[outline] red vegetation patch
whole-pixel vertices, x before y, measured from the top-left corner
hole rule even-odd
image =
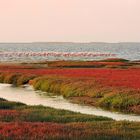
[[[27,112],[23,112],[15,110],[0,110],[0,120],[3,121],[7,122],[12,121],[21,121],[20,118],[20,117],[28,115],[27,114]]]
[[[5,137],[14,138],[12,139],[17,139],[30,138],[31,140],[38,139],[43,139],[41,140],[48,138],[55,138],[59,137],[60,138],[71,137],[75,136],[76,137],[81,137],[82,135],[85,136],[85,134],[89,134],[90,135],[95,133],[90,130],[85,130],[86,128],[86,124],[84,130],[84,123],[83,125],[77,124],[78,125],[65,124],[47,123],[28,123],[24,122],[20,123],[15,122],[17,123],[0,123],[0,136]]]
[[[29,139],[39,138],[46,139],[44,138],[48,135],[47,134],[54,136],[55,136],[60,133],[61,133],[63,126],[49,123],[0,123],[0,133],[4,138],[4,136],[7,137],[11,137],[15,139],[22,139],[24,137],[31,138]]]
[[[14,110],[0,110],[0,119],[2,117],[11,116],[16,117],[14,116],[19,116],[20,113],[18,111]]]
[[[106,86],[128,87],[138,89],[140,88],[140,69],[90,69],[86,68],[82,69],[83,68],[79,69],[60,69],[56,68],[58,69],[3,69],[5,70],[1,69],[0,68],[0,72],[17,73],[31,74],[40,75],[51,75],[62,76],[78,78],[79,77],[88,78],[92,79],[93,78],[99,81],[102,85]]]

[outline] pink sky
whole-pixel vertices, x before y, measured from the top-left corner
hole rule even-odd
[[[114,42],[127,41],[131,42],[140,41],[140,0],[0,0],[0,42],[20,42],[43,41],[72,41],[85,42],[96,41]]]

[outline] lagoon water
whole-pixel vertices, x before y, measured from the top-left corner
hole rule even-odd
[[[140,122],[140,115],[126,114],[116,112],[106,111],[99,108],[82,105],[74,104],[72,103],[60,96],[56,96],[50,97],[51,96],[46,96],[41,92],[37,91],[37,92],[33,90],[34,89],[30,86],[24,87],[26,88],[13,87],[9,84],[0,84],[0,98],[2,98],[6,99],[10,101],[16,101],[24,103],[28,105],[41,105],[58,109],[63,109],[76,112],[81,112],[79,113],[94,115],[108,117],[118,121],[123,120],[133,121],[137,121]]]
[[[140,43],[99,43],[97,42],[93,43],[0,43],[0,54],[11,52],[21,52],[25,53],[29,52],[31,53],[50,52],[74,53],[82,52],[86,53],[90,52],[105,53],[115,54],[115,57],[120,58],[122,58],[132,60],[140,60]],[[20,62],[35,61],[54,60],[98,60],[107,58],[113,56],[94,56],[96,57],[90,56],[85,56],[87,57],[82,56],[72,57],[52,56],[22,56],[12,55],[10,56],[6,55],[2,56],[2,55],[0,57],[0,62],[15,62],[22,61]]]

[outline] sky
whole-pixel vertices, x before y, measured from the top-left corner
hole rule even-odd
[[[122,42],[140,42],[140,0],[0,0],[0,42],[62,42]]]

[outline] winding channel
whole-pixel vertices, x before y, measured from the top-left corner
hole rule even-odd
[[[28,105],[42,105],[47,107],[51,107],[57,109],[63,109],[71,111],[78,112],[85,114],[100,116],[112,118],[113,119],[119,121],[125,120],[130,121],[135,121],[140,122],[140,115],[129,114],[125,114],[118,112],[114,112],[102,110],[101,108],[91,107],[89,106],[76,104],[72,103],[60,96],[55,96],[51,97],[49,96],[45,96],[42,92],[36,91],[33,90],[32,87],[26,86],[28,87],[22,88],[13,87],[9,84],[0,84],[0,98],[2,98],[6,99],[10,101],[15,101],[24,103]]]

